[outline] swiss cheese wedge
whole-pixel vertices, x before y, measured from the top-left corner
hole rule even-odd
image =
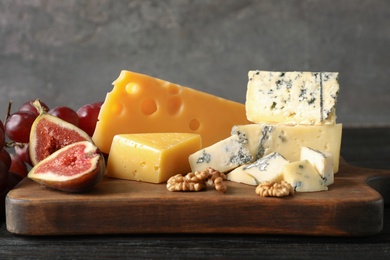
[[[102,152],[109,153],[113,137],[117,134],[164,132],[182,132],[200,134],[202,138],[202,145],[208,146],[229,136],[233,125],[250,123],[246,117],[245,105],[186,87],[175,84],[149,76],[128,71],[122,71],[119,77],[113,84],[113,90],[107,94],[99,115],[95,131],[92,139]]]

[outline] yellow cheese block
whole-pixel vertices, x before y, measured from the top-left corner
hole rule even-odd
[[[108,93],[100,112],[97,125],[92,139],[103,153],[109,152],[113,137],[117,134],[163,132],[184,132],[201,134],[203,145],[208,146],[229,136],[232,125],[249,123],[246,117],[245,105],[186,87],[148,76],[128,71],[122,71],[118,79],[114,83],[114,89]]]
[[[188,156],[201,148],[201,137],[199,134],[181,133],[146,133],[144,134],[130,134],[116,135],[113,140],[107,163],[107,171],[106,175],[112,177],[116,178],[157,183],[165,182],[172,176],[178,174],[185,174],[191,171],[189,163]]]

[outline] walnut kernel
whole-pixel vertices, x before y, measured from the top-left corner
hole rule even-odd
[[[167,182],[167,184],[166,188],[170,191],[200,191],[208,188],[204,181],[200,180],[196,180],[188,178],[180,174],[171,177]]]
[[[215,189],[218,191],[220,191],[224,193],[227,191],[227,186],[224,184],[223,179],[222,177],[217,177],[214,181]]]
[[[227,187],[223,182],[223,180],[226,180],[226,175],[210,167],[201,172],[197,171],[188,173],[184,176],[180,174],[175,175],[168,179],[166,188],[170,191],[198,191],[207,189],[207,184],[212,185],[214,184],[216,190],[226,193]]]
[[[291,184],[283,180],[280,182],[268,181],[260,183],[256,188],[255,192],[259,195],[265,197],[283,197],[288,196],[294,194],[294,190]]]

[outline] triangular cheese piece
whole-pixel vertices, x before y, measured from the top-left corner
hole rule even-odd
[[[328,190],[328,188],[325,184],[324,181],[312,165],[308,160],[298,161],[294,162],[284,165],[282,170],[283,178],[285,181],[291,184],[296,192],[311,192]]]

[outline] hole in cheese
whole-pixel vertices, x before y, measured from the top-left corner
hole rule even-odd
[[[189,123],[189,126],[191,130],[197,130],[200,126],[200,122],[196,119],[192,119]]]
[[[174,115],[180,112],[182,107],[182,101],[180,97],[176,96],[175,97],[171,97],[168,101],[167,106],[167,110],[170,115]]]
[[[119,103],[112,104],[110,110],[111,108],[111,113],[116,116],[120,116],[122,113],[124,109],[124,107],[122,103],[118,102]]]
[[[156,101],[152,98],[145,98],[141,103],[141,110],[143,114],[147,115],[151,115],[157,111],[157,106]]]

